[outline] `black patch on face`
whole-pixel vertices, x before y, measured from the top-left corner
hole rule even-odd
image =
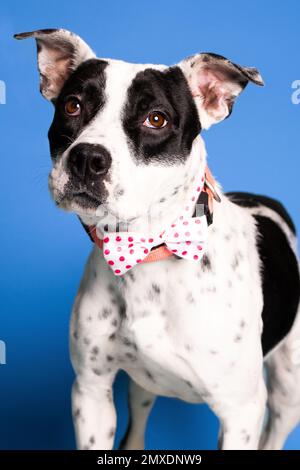
[[[108,62],[98,59],[90,59],[81,64],[69,78],[65,83],[59,95],[55,101],[55,111],[54,118],[48,133],[51,154],[53,161],[69,147],[76,139],[81,131],[88,125],[105,103],[105,69]],[[66,170],[68,172],[70,179],[64,195],[77,202],[84,208],[97,208],[99,204],[105,200],[107,193],[103,183],[103,176],[97,177],[97,185],[88,185],[70,171],[68,164]],[[79,116],[70,116],[65,111],[65,107],[66,103],[71,97],[79,99],[81,106],[81,112]]]
[[[90,59],[81,64],[69,78],[64,85],[60,93],[55,102],[55,115],[48,134],[52,158],[56,158],[57,154],[65,151],[77,137],[79,133],[95,116],[98,111],[102,108],[105,102],[104,87],[105,89],[105,77],[104,72],[107,65],[106,61],[95,59]],[[68,98],[74,96],[80,99],[82,107],[80,116],[70,116],[65,113],[65,105]]]
[[[164,71],[160,71],[149,68],[137,74],[128,91],[128,96],[123,115],[123,126],[135,155],[136,160],[141,163],[147,164],[154,161],[168,165],[178,162],[183,163],[189,155],[193,141],[201,129],[197,110],[187,82],[179,67],[173,67]],[[168,123],[164,128],[158,129],[148,128],[142,125],[149,113],[154,111],[161,112],[166,116]]]

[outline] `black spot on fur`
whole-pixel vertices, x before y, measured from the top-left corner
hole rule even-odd
[[[145,369],[145,373],[148,378],[152,381],[155,382],[154,378],[151,372]]]
[[[251,436],[250,435],[246,430],[242,430],[242,434],[244,443],[247,444],[250,440]]]
[[[119,313],[122,318],[126,317],[126,308],[125,304],[122,303],[119,307]]]
[[[108,438],[110,439],[114,437],[116,430],[115,428],[111,428],[111,429],[108,434]]]
[[[223,448],[224,434],[225,433],[221,432],[218,437],[218,446],[217,446],[220,451]]]
[[[111,390],[107,390],[106,395],[107,400],[111,403],[113,401],[112,398],[112,392]]]
[[[126,273],[129,278],[132,282],[135,282],[136,279],[134,273],[131,271],[129,271]]]
[[[153,161],[159,161],[160,164],[169,165],[175,162],[184,162],[189,155],[193,141],[201,129],[195,103],[184,75],[179,67],[171,67],[164,71],[160,71],[149,68],[137,74],[128,91],[127,103],[124,110],[123,126],[138,161],[147,164]],[[167,119],[168,123],[163,129],[151,129],[142,125],[148,114],[153,110],[163,113]]]
[[[265,217],[259,216],[255,216],[260,236],[258,240],[258,247],[263,269],[263,286],[264,306],[262,314],[263,323],[262,344],[264,354],[266,354],[280,342],[288,333],[291,329],[296,316],[299,303],[300,285],[298,262],[294,253],[289,244],[285,235],[275,222]]]
[[[93,368],[92,370],[95,375],[100,376],[101,375],[101,371],[99,369]]]
[[[239,259],[237,255],[238,254],[235,254],[232,262],[231,265],[234,271],[235,270],[236,270],[239,265]]]
[[[195,300],[192,292],[190,292],[187,294],[186,301],[191,304],[195,303]]]
[[[91,351],[92,354],[94,355],[98,355],[99,353],[99,347],[95,346],[94,346]]]
[[[152,288],[155,293],[155,294],[159,295],[161,293],[161,289],[160,288],[157,284],[153,283],[152,286]]]
[[[107,355],[106,357],[107,361],[111,362],[114,361],[114,357],[110,355]]]
[[[89,440],[89,444],[91,445],[95,444],[95,437],[93,436],[91,436]]]
[[[143,406],[141,407],[149,407],[151,405],[152,401],[150,400],[146,400],[144,401],[143,401],[141,405]]]
[[[133,348],[136,352],[137,350],[138,349],[136,344],[127,338],[125,337],[121,339],[123,340],[122,341],[124,345],[132,348]]]
[[[188,380],[185,380],[186,385],[191,388],[193,388],[193,387],[192,383]]]
[[[137,359],[136,356],[135,357],[132,353],[128,352],[124,354],[126,355],[125,356],[129,359],[133,361],[135,361]]]
[[[208,255],[206,254],[204,254],[202,258],[202,265],[204,270],[206,271],[210,271],[212,270],[212,266],[211,261]]]
[[[107,319],[112,313],[112,309],[110,308],[103,308],[102,313],[102,318]]]

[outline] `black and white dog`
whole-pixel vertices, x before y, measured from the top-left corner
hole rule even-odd
[[[131,378],[129,404],[131,416],[129,428],[122,445],[123,449],[142,449],[147,418],[157,395],[176,397],[191,403],[206,402],[220,419],[220,448],[225,449],[281,449],[287,436],[300,420],[300,351],[299,272],[294,224],[281,204],[266,197],[240,193],[224,194],[216,184],[221,201],[213,206],[213,223],[202,230],[199,260],[189,260],[175,254],[159,257],[158,261],[127,266],[123,276],[107,257],[110,250],[95,246],[89,258],[74,306],[71,325],[71,356],[77,377],[73,389],[73,413],[79,449],[111,449],[114,443],[116,416],[111,387],[119,369],[125,370]],[[119,60],[99,59],[81,38],[65,30],[53,29],[15,35],[19,39],[34,37],[37,42],[42,94],[55,105],[55,116],[49,132],[53,168],[49,178],[50,190],[57,205],[78,215],[84,225],[110,234],[110,223],[103,224],[102,207],[106,207],[107,214],[118,221],[113,233],[147,234],[152,252],[160,244],[153,239],[164,232],[184,212],[191,189],[198,176],[204,182],[206,154],[201,132],[230,114],[234,100],[250,81],[258,85],[264,84],[257,69],[239,66],[220,56],[208,53],[194,55],[174,66],[130,64]],[[263,426],[266,404],[269,410],[267,423]],[[267,366],[267,387],[263,375],[263,364]],[[188,231],[182,243],[190,244]],[[206,219],[210,213],[204,203]]]

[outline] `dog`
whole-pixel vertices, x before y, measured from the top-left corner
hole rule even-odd
[[[116,428],[116,413],[111,390],[116,374],[122,368],[131,378],[129,392],[130,425],[121,445],[121,449],[143,449],[146,422],[157,395],[176,397],[191,403],[206,402],[220,419],[219,449],[281,449],[288,435],[300,419],[300,359],[299,271],[295,226],[281,203],[267,197],[245,193],[224,194],[220,186],[209,174],[201,131],[229,116],[235,100],[249,82],[261,86],[263,81],[257,69],[238,65],[216,54],[202,53],[191,56],[174,66],[128,63],[118,60],[100,59],[80,37],[63,29],[48,29],[15,35],[17,39],[36,38],[41,94],[55,106],[55,115],[49,131],[50,148],[53,165],[49,178],[50,191],[58,207],[76,213],[95,242],[74,305],[71,323],[71,360],[77,376],[72,391],[72,407],[78,449],[113,449]],[[126,256],[117,256],[124,248],[133,261],[121,269]],[[176,220],[181,221],[179,242],[175,240]],[[202,197],[200,214],[190,213]],[[194,223],[192,236],[183,226]],[[133,233],[138,242],[130,236],[122,246],[122,238]],[[195,232],[197,220],[203,231]],[[192,251],[193,259],[188,259],[188,249]],[[266,408],[269,416],[264,425]],[[188,208],[188,218],[182,215]],[[109,260],[112,249],[115,257]],[[264,365],[268,373],[265,381]]]

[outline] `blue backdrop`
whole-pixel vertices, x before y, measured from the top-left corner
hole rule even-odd
[[[8,103],[0,105],[2,221],[1,228],[0,337],[7,345],[7,365],[0,365],[0,449],[71,449],[75,446],[70,411],[70,389],[73,378],[68,352],[68,329],[70,310],[90,247],[90,243],[75,217],[58,211],[50,199],[47,188],[47,176],[50,166],[47,137],[47,130],[52,118],[52,107],[39,94],[34,41],[18,42],[12,39],[13,33],[48,27],[64,27],[81,35],[99,55],[137,62],[152,62],[172,64],[197,51],[211,51],[219,53],[241,64],[258,67],[266,83],[265,89],[249,85],[239,100],[230,118],[205,133],[211,167],[226,191],[238,189],[265,193],[280,199],[287,205],[299,228],[299,127],[300,105],[291,104],[292,82],[300,78],[299,63],[299,23],[300,5],[297,0],[287,2],[259,1],[188,1],[166,0],[162,2],[90,0],[52,0],[48,2],[37,0],[3,0],[0,11],[0,79],[6,82]],[[147,448],[214,449],[217,437],[217,420],[205,405],[190,405],[174,400],[159,398],[151,415],[147,432]],[[118,441],[125,428],[127,414],[125,400],[127,382],[124,374],[118,378],[115,394],[119,411]],[[300,449],[300,427],[289,437],[286,449]]]

